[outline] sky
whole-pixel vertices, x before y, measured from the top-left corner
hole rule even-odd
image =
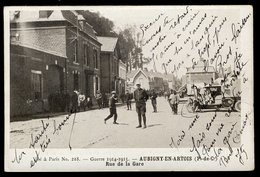
[[[236,43],[232,42],[231,39],[232,35],[231,24],[240,22],[241,14],[241,9],[237,6],[230,7],[224,6],[124,6],[92,7],[88,7],[85,9],[95,12],[100,12],[101,15],[113,21],[115,25],[115,31],[122,29],[128,24],[132,26],[136,26],[137,33],[145,34],[140,36],[142,36],[143,42],[148,41],[142,48],[144,57],[154,58],[146,67],[161,72],[173,73],[179,77],[185,74],[187,70],[186,68],[192,66],[193,62],[202,59],[210,60],[214,55],[221,44],[225,43],[220,52],[226,55],[229,51],[229,45],[234,49],[240,49],[240,40]],[[203,56],[198,55],[199,51],[203,51],[204,46],[207,44],[207,40],[211,43],[210,47]],[[205,29],[215,17],[214,22],[208,31],[208,35],[205,35]],[[190,20],[197,12],[197,14],[187,27],[183,32],[183,28]],[[194,44],[201,39],[201,41],[197,47],[192,48],[192,41],[194,46]],[[175,28],[171,28],[169,27],[179,20],[179,21]],[[165,53],[161,53],[173,42],[174,42]],[[193,35],[193,30],[199,25],[199,27]],[[231,66],[233,65],[230,61],[225,67]],[[215,36],[215,29],[219,30],[218,34]],[[186,45],[183,42],[189,38],[190,38]],[[156,45],[160,38],[162,39],[157,47]],[[171,21],[165,25],[164,25],[166,20]],[[180,20],[180,16],[184,15],[184,17]],[[212,66],[217,64],[213,62]],[[157,35],[155,31],[159,31]],[[156,48],[152,50],[154,46]],[[179,49],[180,51],[176,54]]]

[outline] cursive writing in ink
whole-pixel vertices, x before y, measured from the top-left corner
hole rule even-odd
[[[58,134],[59,130],[63,129],[62,128],[69,119],[70,117],[70,115],[68,115],[64,118],[66,119],[63,119],[61,123],[60,122],[58,126],[56,126],[56,122],[57,121],[53,120],[54,130],[53,134],[56,134],[54,133]]]
[[[213,122],[214,122],[217,116],[216,110],[215,113],[213,117],[210,122],[206,124],[206,130],[208,130],[209,131]]]
[[[161,42],[162,44],[162,42],[166,37],[168,35],[162,35],[164,36],[160,36],[154,47],[152,47],[151,52],[156,49],[159,45]]]
[[[46,134],[46,142],[45,140],[41,143],[40,144],[40,145],[42,152],[45,152],[45,148],[46,150],[48,146],[51,141],[50,137],[49,139],[47,135]]]
[[[35,144],[38,143],[41,138],[46,131],[49,126],[49,123],[46,123],[42,120],[41,119],[42,125],[42,130],[39,132],[41,133],[38,133],[34,138],[32,133],[31,135],[31,142],[29,146],[30,149],[32,147],[35,148]]]
[[[40,152],[36,151],[35,152],[35,156],[33,156],[33,158],[30,163],[30,166],[31,168],[35,166],[35,165],[40,159],[40,155],[39,157]]]
[[[174,21],[173,24],[170,25],[169,30],[174,29],[179,23],[180,25],[181,20],[184,19],[185,15],[186,17],[189,12],[188,6],[187,5],[186,10],[182,15],[179,15],[178,13],[177,20]]]
[[[189,129],[188,127],[189,131],[195,124],[200,116],[198,115],[197,114],[189,126]]]
[[[244,159],[245,157],[247,161],[248,158],[247,153],[243,147],[243,143],[239,148],[235,149],[237,150],[237,154],[235,155],[239,160],[239,161],[243,166],[244,164]]]
[[[223,25],[224,25],[227,20],[226,16],[222,21],[218,27],[220,28],[215,27],[215,31],[214,32],[213,39],[215,37],[218,44],[219,40],[218,41],[219,37],[219,34],[221,30]]]
[[[247,124],[249,117],[247,113],[246,112],[245,118],[242,123],[242,124],[241,128],[239,132],[235,131],[234,134],[235,132],[235,136],[233,138],[233,142],[236,143],[240,143],[240,138],[243,133],[244,130],[246,125],[247,125]]]
[[[142,32],[142,38],[144,36],[145,32],[159,20],[164,14],[165,13],[161,13],[157,16],[158,17],[153,20],[153,21],[146,25],[145,24],[141,24],[140,27],[140,28]]]
[[[241,23],[241,25],[240,23],[238,30],[237,28],[235,24],[236,23],[232,23],[231,27],[232,33],[232,37],[231,41],[235,41],[235,43],[237,43],[237,39],[239,36],[246,23],[251,15],[251,13],[250,13],[244,18],[242,18]]]
[[[196,17],[198,15],[199,11],[195,13],[191,16],[191,17],[187,22],[187,23],[182,29],[182,31],[184,31],[189,27],[192,22]]]
[[[13,161],[12,159],[12,163],[17,162],[19,164],[21,161],[24,155],[26,155],[26,153],[22,151],[21,154],[20,152],[18,156],[17,151],[15,148],[15,156]]]
[[[200,27],[204,20],[206,19],[207,15],[205,12],[204,17],[203,15],[197,26],[192,30],[192,34],[194,35]]]

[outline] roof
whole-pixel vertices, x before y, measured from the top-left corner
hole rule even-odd
[[[41,11],[20,11],[19,16],[15,18],[12,18],[11,21],[12,23],[31,22],[39,22],[58,21],[67,21],[73,25],[76,26],[82,30],[88,35],[96,40],[97,40],[97,38],[95,34],[95,32],[92,26],[90,26],[86,21],[86,25],[84,25],[84,30],[78,22],[77,19],[78,17],[78,20],[82,20],[84,19],[82,15],[79,15],[76,11],[64,10],[53,10],[55,11],[50,11],[49,10],[50,14],[48,18],[39,18],[39,12]]]
[[[127,78],[132,79],[136,76],[138,72],[142,72],[148,77],[152,78],[159,77],[157,78],[162,78],[163,80],[172,81],[174,77],[174,75],[170,74],[163,74],[158,72],[154,72],[138,69],[140,70],[132,70],[132,71],[127,73]]]
[[[117,42],[118,38],[114,37],[104,37],[98,36],[97,38],[100,43],[102,44],[101,49],[102,52],[114,52]]]
[[[139,70],[133,70],[129,72],[127,72],[127,78],[133,78],[138,71]]]
[[[214,67],[212,66],[207,66],[206,68],[203,66],[196,67],[198,66],[194,67],[195,68],[191,67],[187,68],[187,73],[202,73],[211,72],[211,73],[215,72]]]

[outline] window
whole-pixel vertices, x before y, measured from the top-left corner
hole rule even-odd
[[[74,45],[74,61],[75,63],[79,63],[78,60],[78,44],[77,40],[75,40]]]
[[[96,77],[96,90],[99,90],[98,77]]]
[[[88,53],[88,45],[85,44],[84,47],[84,65],[85,63],[88,67],[89,66]]]
[[[97,51],[98,50],[94,49],[93,54],[94,66],[97,70],[98,68],[98,60]]]
[[[74,90],[77,90],[78,92],[79,88],[79,74],[75,72],[73,75],[74,83],[73,82]]]
[[[32,99],[38,100],[42,99],[42,75],[41,71],[37,71],[33,70],[31,72],[31,81],[32,95]]]

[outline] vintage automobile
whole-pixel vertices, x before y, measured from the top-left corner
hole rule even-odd
[[[221,108],[227,108],[230,110],[240,111],[241,109],[241,98],[239,94],[233,95],[235,94],[230,94],[230,91],[226,90],[225,91],[224,95],[221,89],[221,85],[209,85],[202,88],[198,88],[195,86],[193,86],[194,91],[194,95],[193,97],[189,97],[187,104],[187,110],[190,112],[197,112],[202,110],[203,109],[215,109],[217,110]]]

